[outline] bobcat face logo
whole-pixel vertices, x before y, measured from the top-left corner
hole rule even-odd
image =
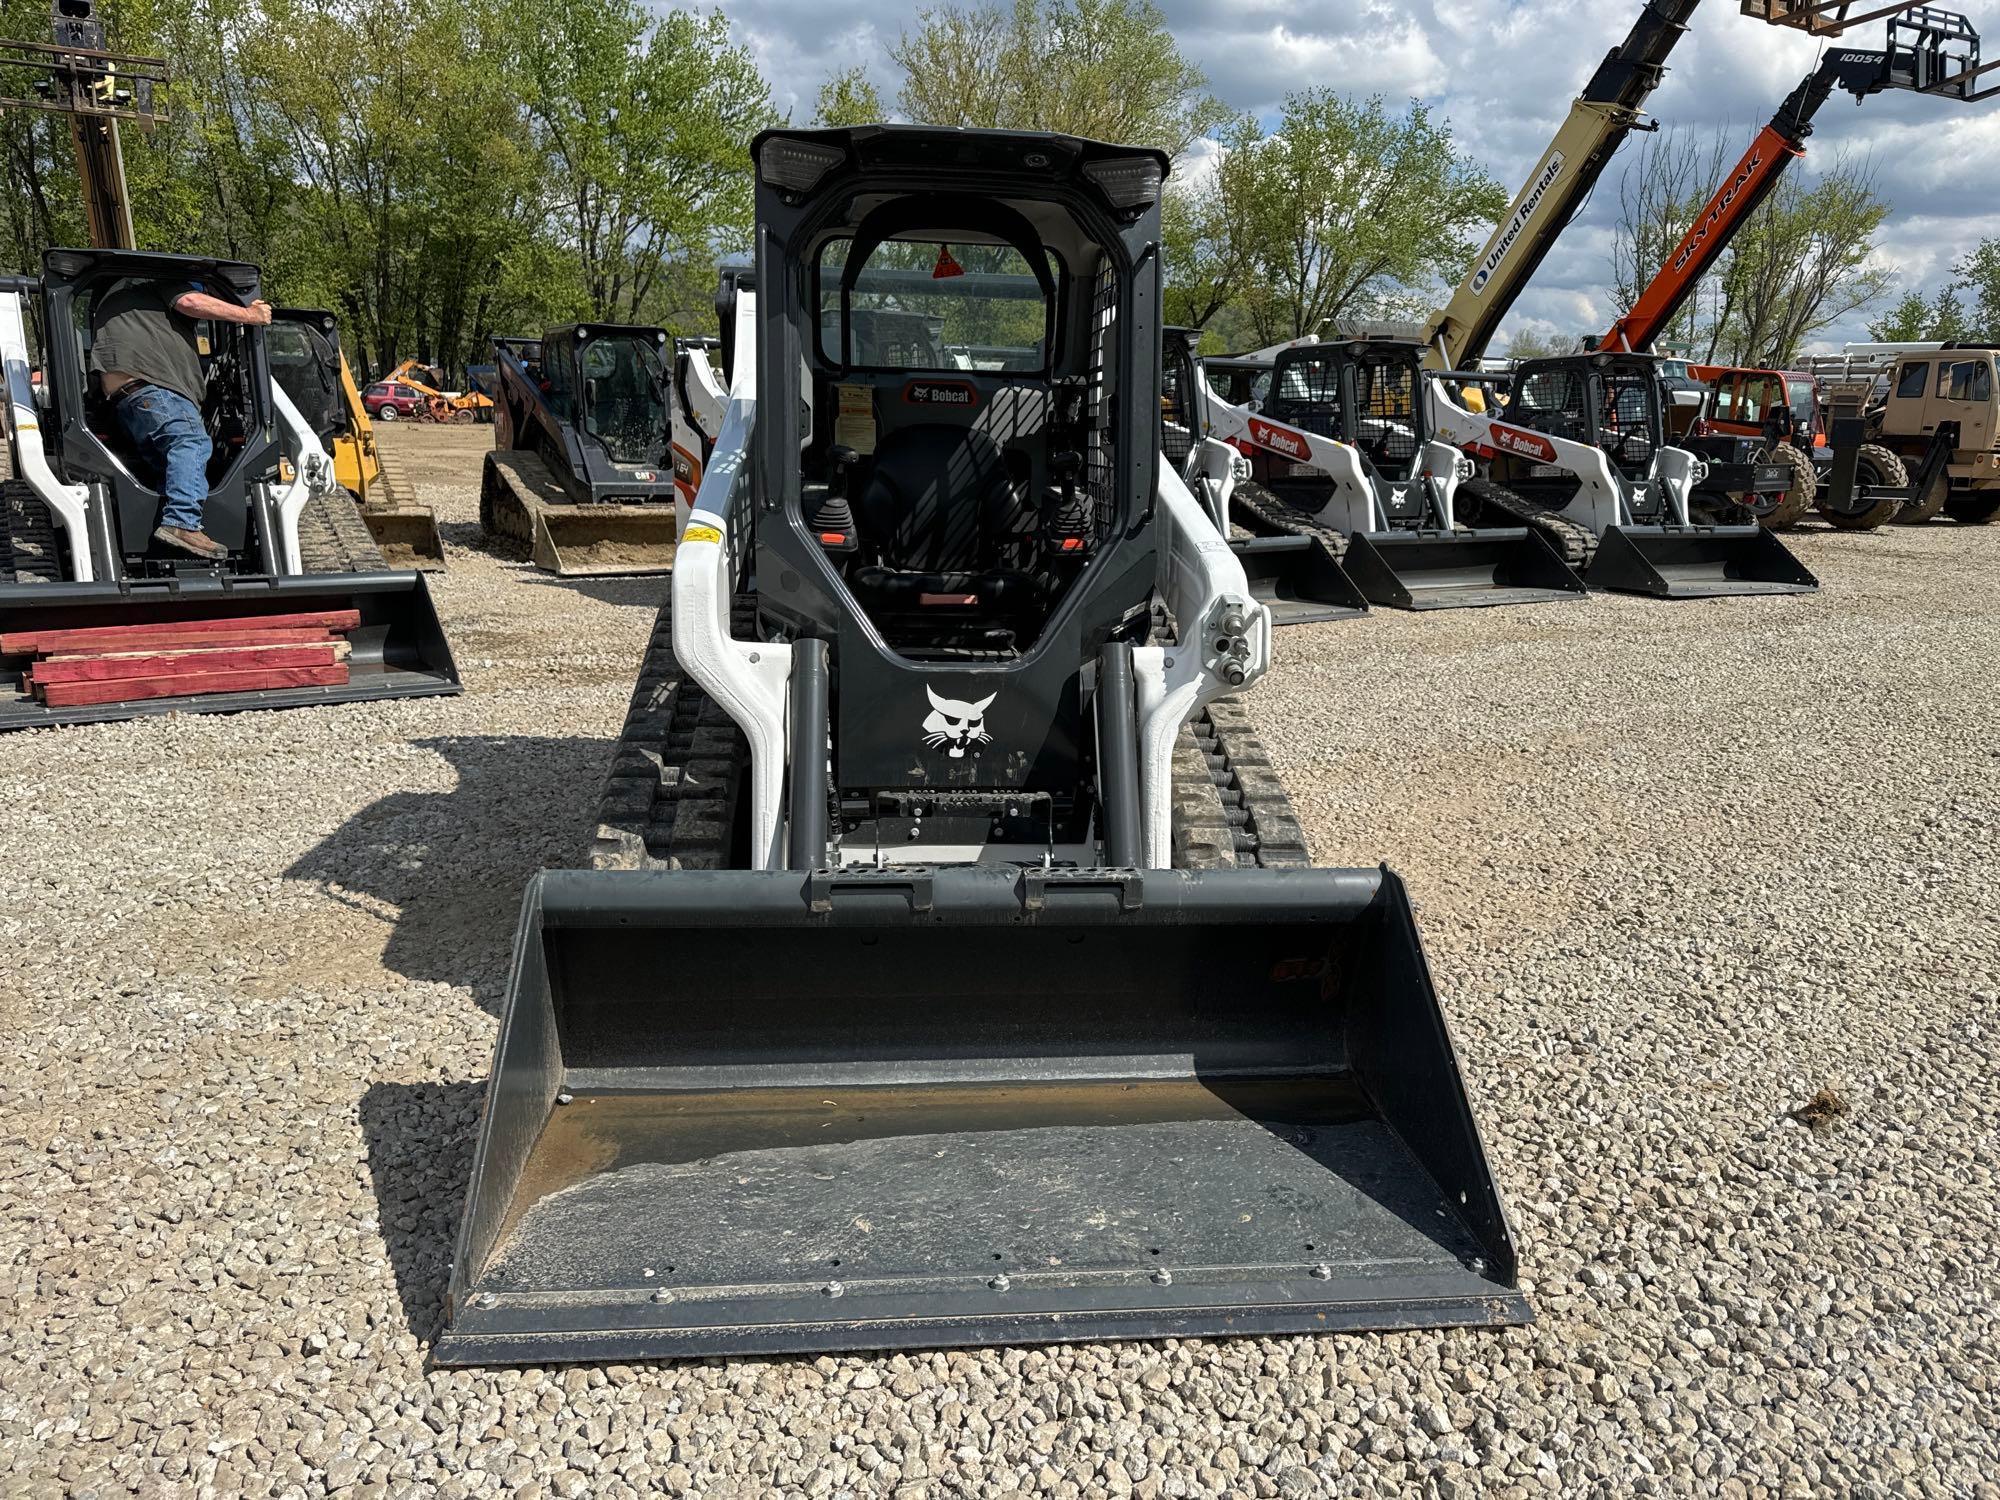
[[[984,731],[984,715],[997,693],[976,702],[968,702],[941,697],[927,685],[926,690],[932,710],[922,723],[924,743],[934,749],[943,749],[949,758],[963,758],[972,745],[988,743],[992,737]]]

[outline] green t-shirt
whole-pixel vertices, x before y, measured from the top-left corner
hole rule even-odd
[[[90,368],[93,372],[119,371],[179,393],[200,406],[204,396],[205,382],[197,344],[197,321],[172,309],[174,300],[199,288],[189,282],[165,282],[128,278],[117,281],[93,305]]]

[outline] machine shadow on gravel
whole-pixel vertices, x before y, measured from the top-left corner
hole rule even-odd
[[[458,776],[452,791],[394,791],[352,816],[284,872],[288,878],[318,884],[335,900],[395,923],[382,955],[384,968],[410,979],[468,986],[488,1013],[499,1013],[522,891],[535,870],[575,863],[582,834],[589,829],[611,748],[607,740],[585,737],[459,736],[416,740],[414,744],[449,759]]]
[[[419,1340],[432,1342],[440,1327],[455,1232],[465,1193],[484,1090],[482,1082],[375,1083],[369,1087],[360,1100],[359,1117],[366,1146],[370,1184],[377,1200],[380,1229],[406,1325]]]
[[[657,612],[666,599],[670,578],[659,574],[636,575],[560,576],[536,572],[523,575],[522,581],[530,585],[560,589],[609,605]]]

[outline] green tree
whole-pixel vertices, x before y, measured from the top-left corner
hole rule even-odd
[[[1868,324],[1869,338],[1881,342],[1942,341],[1974,338],[1963,301],[1956,286],[1946,285],[1928,302],[1920,291],[1911,290],[1882,318]]]
[[[860,67],[837,74],[828,80],[819,91],[814,123],[824,127],[844,127],[884,122],[887,117],[878,91]]]
[[[1954,268],[1959,283],[1973,294],[1974,302],[1961,337],[1982,342],[2000,343],[2000,238],[1988,238]]]
[[[1456,278],[1507,201],[1506,189],[1458,150],[1449,127],[1418,102],[1393,115],[1379,96],[1360,102],[1321,88],[1288,95],[1279,127],[1269,138],[1244,141],[1224,169],[1244,174],[1241,192],[1256,277],[1244,298],[1258,337],[1265,344],[1310,333],[1343,314],[1406,314],[1427,307],[1440,284]]]
[[[767,87],[746,50],[732,42],[724,17],[671,10],[654,21],[636,0],[516,0],[523,94],[534,136],[553,173],[551,209],[577,261],[585,306],[594,317],[635,322],[665,286],[671,270],[692,261],[705,266],[747,240],[753,208],[746,145],[756,131],[776,122]]]
[[[905,31],[890,53],[905,75],[899,98],[901,114],[916,122],[974,127],[1048,130],[1122,143],[1155,146],[1177,157],[1227,114],[1207,92],[1203,71],[1182,54],[1152,0],[1015,0],[1011,10],[995,5],[947,5],[919,10],[914,29]]]
[[[1788,365],[1814,334],[1880,299],[1887,290],[1888,273],[1873,263],[1876,237],[1888,212],[1867,162],[1837,155],[1815,182],[1796,169],[1783,179],[1745,223],[1663,334],[1663,341],[1692,344],[1708,362],[1760,365]],[[1723,139],[1668,135],[1638,159],[1621,189],[1621,218],[1614,238],[1613,285],[1621,307],[1630,306],[1708,202],[1730,159]]]
[[[1201,177],[1170,182],[1162,205],[1166,311],[1169,323],[1201,330],[1240,297],[1256,266],[1251,210],[1256,182],[1249,155],[1261,138],[1255,119],[1244,115],[1222,133],[1213,169]]]

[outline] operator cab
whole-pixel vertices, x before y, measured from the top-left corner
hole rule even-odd
[[[1405,340],[1365,338],[1332,341],[1286,349],[1277,356],[1263,413],[1274,422],[1351,446],[1358,454],[1365,477],[1376,492],[1386,516],[1393,521],[1422,519],[1425,502],[1421,486],[1410,481],[1428,434],[1424,418],[1419,347]],[[1318,512],[1333,484],[1329,471],[1316,462],[1279,456],[1259,448],[1253,460],[1255,475],[1280,497],[1307,513]]]
[[[1021,183],[987,196],[862,180],[819,213],[803,247],[809,285],[802,372],[803,425],[796,514],[803,529],[887,649],[914,660],[1013,659],[1032,651],[1064,601],[1130,519],[1113,478],[1120,371],[1131,366],[1120,345],[1125,278],[1118,240],[1066,183]]]
[[[227,563],[208,563],[166,547],[152,538],[162,507],[162,473],[132,445],[89,367],[95,315],[102,300],[126,280],[194,285],[211,295],[248,304],[259,296],[257,268],[240,263],[127,251],[54,250],[46,253],[42,306],[48,377],[59,389],[56,409],[64,414],[55,434],[52,456],[66,480],[103,486],[110,494],[108,546],[116,549],[126,577],[271,572],[276,559],[265,556],[252,487],[280,479],[264,329],[202,320],[197,335],[205,386],[200,409],[212,445],[203,530],[231,551]]]
[[[1603,353],[1524,362],[1515,372],[1507,409],[1509,422],[1523,428],[1601,449],[1615,473],[1632,485],[1647,479],[1664,439],[1662,429],[1662,388],[1657,363],[1651,356]],[[1563,508],[1577,493],[1582,479],[1566,468],[1518,454],[1503,454],[1496,459],[1496,473],[1509,490],[1555,510]]]

